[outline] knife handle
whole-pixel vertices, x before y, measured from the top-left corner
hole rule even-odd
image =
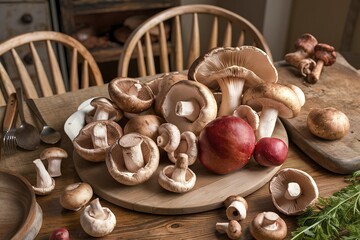
[[[13,93],[9,95],[9,96],[6,108],[3,123],[3,132],[10,130],[11,127],[15,117],[16,111],[17,106],[16,93]]]

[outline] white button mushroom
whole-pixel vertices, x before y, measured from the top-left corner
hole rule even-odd
[[[253,237],[257,240],[280,240],[285,239],[285,238],[287,234],[287,226],[284,220],[277,214],[273,212],[263,212],[258,214],[257,214],[251,223],[249,227],[250,232]]]
[[[112,211],[108,208],[101,206],[98,198],[97,198],[90,202],[90,205],[86,206],[80,217],[80,223],[84,231],[88,234],[93,237],[102,237],[107,235],[112,232],[116,225],[116,218]]]
[[[55,181],[49,174],[45,168],[45,167],[41,159],[36,159],[32,162],[35,164],[35,167],[37,175],[37,181],[36,186],[32,186],[34,190],[34,192],[38,195],[47,195],[51,193],[54,190],[55,186]]]
[[[41,152],[40,157],[41,160],[46,160],[48,161],[48,165],[47,170],[50,176],[53,177],[58,177],[62,175],[61,172],[61,163],[63,158],[67,158],[68,156],[67,152],[64,149],[56,147],[49,147],[51,148],[47,148]]]
[[[89,202],[93,195],[93,191],[91,186],[87,183],[83,182],[77,182],[79,183],[74,183],[67,186],[65,188],[61,194],[60,197],[60,203],[63,208],[70,210],[77,211],[79,210]]]

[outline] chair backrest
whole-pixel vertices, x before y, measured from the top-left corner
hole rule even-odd
[[[149,18],[133,31],[127,40],[123,48],[123,52],[120,56],[118,67],[118,76],[124,77],[128,76],[130,60],[137,58],[138,76],[146,76],[174,71],[181,71],[189,68],[193,61],[203,53],[215,47],[251,45],[258,47],[265,51],[272,60],[270,49],[263,36],[256,27],[243,17],[233,12],[216,6],[200,4],[173,7],[163,11]],[[158,35],[156,44],[151,38],[150,30],[157,30]],[[170,37],[167,39],[166,24],[171,26],[171,30]],[[188,50],[184,49],[186,44],[185,35],[189,35],[188,44]],[[203,33],[204,29],[211,27],[207,34]],[[190,19],[190,22],[185,18]]]
[[[23,34],[17,36],[0,43],[0,58],[7,59],[4,65],[0,60],[0,78],[1,82],[0,97],[0,106],[6,104],[7,98],[12,92],[15,92],[15,87],[17,83],[21,85],[27,98],[37,98],[50,96],[89,87],[92,85],[103,85],[103,79],[98,66],[90,52],[78,41],[70,36],[59,32],[47,31],[37,31]],[[64,70],[60,68],[58,50],[62,48],[68,55],[68,65],[69,69]],[[29,52],[30,62],[19,52],[23,53],[25,48],[25,52]],[[69,72],[69,76],[63,76],[64,72]],[[68,83],[63,81],[68,78]]]

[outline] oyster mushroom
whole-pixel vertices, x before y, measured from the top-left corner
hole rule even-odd
[[[158,129],[161,124],[165,123],[165,120],[157,115],[150,114],[148,115],[138,115],[132,118],[128,121],[124,127],[124,134],[127,134],[133,132],[149,137],[153,140],[155,141],[158,136]]]
[[[97,198],[90,202],[90,205],[86,206],[80,217],[80,223],[84,231],[88,234],[93,237],[102,237],[107,235],[111,233],[116,225],[116,217],[109,208],[103,207],[101,205],[98,198]]]
[[[55,181],[49,174],[45,168],[45,167],[41,159],[36,159],[32,162],[35,164],[36,174],[37,172],[37,181],[36,186],[32,186],[34,191],[37,195],[47,195],[51,193],[54,190],[55,186]]]
[[[252,236],[257,240],[280,240],[285,239],[285,238],[287,234],[287,226],[284,220],[277,214],[273,212],[263,212],[258,214],[257,214],[253,220],[250,224],[249,229]]]
[[[50,176],[53,177],[58,177],[62,175],[61,172],[61,163],[63,158],[67,158],[68,156],[67,152],[64,149],[56,147],[51,147],[43,150],[40,155],[40,159],[43,160],[47,160],[48,164],[47,170]]]
[[[278,117],[287,118],[293,118],[298,115],[301,109],[301,105],[297,94],[290,88],[284,85],[276,83],[263,83],[248,89],[244,92],[242,102],[247,105],[253,108],[255,111],[260,112],[260,119],[259,126],[256,133],[257,140],[263,137],[271,137]]]
[[[301,170],[292,168],[285,168],[276,173],[271,180],[269,185],[269,189],[271,196],[273,202],[276,208],[281,212],[287,215],[298,215],[304,212],[306,208],[314,203],[318,197],[319,193],[316,183],[312,177],[307,173]]]
[[[102,120],[107,120],[120,121],[123,116],[123,114],[121,110],[115,105],[111,99],[104,97],[97,97],[93,99],[92,99],[90,103],[90,105],[94,107],[94,109],[87,113],[86,112],[85,119],[86,123],[89,123],[93,121]]]
[[[177,126],[180,132],[191,131],[198,135],[205,125],[216,118],[217,108],[216,100],[210,90],[202,84],[198,82],[187,80],[182,80],[172,85],[164,98],[161,108],[162,115],[166,121]]]
[[[239,222],[235,220],[231,220],[228,222],[220,222],[216,223],[216,230],[220,233],[226,233],[229,239],[240,239],[242,234],[242,230],[241,226]]]
[[[105,157],[107,149],[119,139],[123,135],[123,131],[119,124],[113,121],[109,120],[98,120],[90,123],[84,126],[80,131],[78,135],[74,138],[73,143],[74,149],[80,156],[86,160],[94,162],[105,161]]]
[[[175,163],[177,158],[180,153],[185,153],[188,157],[188,166],[192,165],[196,162],[198,155],[198,147],[197,145],[198,141],[197,137],[193,132],[189,131],[186,131],[180,134],[180,141],[176,149],[173,151],[168,152],[168,157],[171,162]]]
[[[244,46],[240,47],[220,47],[212,50],[204,55],[199,57],[190,67],[188,74],[189,78],[204,84],[214,91],[219,87],[220,87],[222,94],[221,104],[219,109],[218,116],[231,115],[236,108],[241,104],[241,97],[244,87],[253,86],[262,82],[277,82],[278,78],[278,74],[277,71],[268,55],[260,49],[252,46]]]
[[[111,176],[117,181],[125,185],[136,185],[147,181],[157,169],[160,157],[159,154],[159,150],[155,142],[151,138],[135,133],[130,133],[123,136],[112,145],[107,152],[106,157],[106,162],[107,168]]]
[[[243,197],[236,195],[232,195],[234,196],[229,196],[229,197],[225,199],[224,204],[226,208],[226,213],[228,220],[233,220],[240,221],[245,219],[247,214],[248,206],[247,202]]]
[[[150,88],[139,81],[140,80],[129,78],[115,78],[109,82],[108,89],[109,95],[111,99],[119,108],[125,112],[135,113],[139,113],[148,109],[152,106],[154,100],[154,96]]]
[[[160,185],[165,189],[172,192],[181,193],[186,192],[190,190],[194,187],[196,180],[196,175],[192,170],[188,168],[188,157],[186,154],[180,153],[174,165],[170,165],[165,167],[160,171],[158,181]]]
[[[76,182],[78,183],[73,183],[69,185],[67,185],[63,191],[60,196],[60,203],[63,208],[74,211],[78,211],[90,201],[93,195],[93,191],[91,186],[87,183],[83,182]]]

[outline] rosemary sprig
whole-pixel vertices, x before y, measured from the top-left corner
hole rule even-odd
[[[300,240],[336,239],[351,240],[360,239],[360,169],[352,174],[349,178],[345,179],[351,183],[328,198],[319,198],[315,206],[307,209],[307,211],[298,218],[298,228],[292,232],[292,240]]]

